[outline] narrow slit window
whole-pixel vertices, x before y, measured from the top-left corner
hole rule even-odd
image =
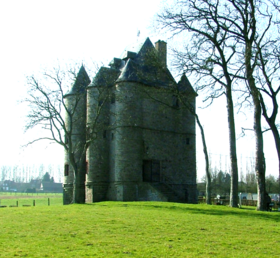
[[[68,176],[69,174],[69,164],[65,164],[64,169],[64,176]]]

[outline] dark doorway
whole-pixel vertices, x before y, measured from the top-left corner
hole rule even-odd
[[[151,180],[151,173],[152,161],[150,160],[143,160],[143,182],[150,182]]]
[[[143,160],[143,181],[146,182],[160,182],[160,161],[156,160]]]

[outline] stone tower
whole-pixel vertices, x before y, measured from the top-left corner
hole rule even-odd
[[[65,120],[67,131],[70,133],[64,137],[70,151],[65,151],[64,184],[64,188],[63,201],[65,205],[73,202],[73,191],[77,192],[74,194],[76,203],[83,203],[85,198],[85,182],[86,164],[84,147],[86,139],[86,120],[87,106],[86,101],[87,95],[86,88],[89,84],[90,80],[83,65],[82,65],[72,86],[71,89],[64,97],[66,108]],[[74,166],[76,170],[76,176],[74,176]],[[71,148],[73,150],[73,154],[71,157]],[[73,162],[69,162],[72,158]]]
[[[92,82],[87,88],[87,102],[88,106],[87,115],[87,122],[88,126],[96,136],[90,145],[87,152],[87,163],[86,188],[86,202],[92,202],[106,200],[108,185],[110,166],[109,160],[110,152],[110,148],[109,141],[111,137],[109,127],[112,118],[111,113],[111,104],[114,100],[114,94],[113,89],[115,81],[119,73],[119,70],[102,67],[98,72]]]
[[[113,58],[108,67],[101,68],[87,89],[87,98],[85,102],[87,107],[85,128],[90,128],[91,134],[95,136],[87,151],[85,164],[86,168],[85,198],[86,202],[92,202],[108,200],[125,201],[142,201],[146,200],[183,202],[196,203],[196,151],[195,118],[181,101],[185,101],[195,109],[195,102],[196,94],[186,76],[184,74],[177,84],[167,67],[167,44],[163,41],[159,41],[154,45],[148,37],[144,42],[127,48],[120,58]],[[81,123],[77,128],[78,135],[85,133],[85,129],[80,128]],[[65,183],[65,192],[68,185]]]

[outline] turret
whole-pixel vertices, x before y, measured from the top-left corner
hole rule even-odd
[[[93,136],[92,141],[87,151],[87,159],[88,169],[86,177],[86,202],[88,203],[106,200],[106,195],[108,187],[110,164],[109,157],[110,149],[109,143],[111,139],[110,124],[111,114],[113,113],[110,109],[114,104],[114,95],[112,90],[115,81],[119,74],[119,69],[101,67],[92,82],[87,89],[87,102],[88,106],[87,115],[87,126],[90,131],[90,134]]]
[[[85,182],[86,164],[84,147],[86,139],[86,88],[90,82],[90,80],[84,67],[82,65],[70,90],[64,97],[66,108],[65,120],[67,133],[65,135],[65,141],[68,145],[70,151],[65,151],[64,180],[64,189],[63,200],[64,204],[69,204],[73,202],[80,203],[84,203],[85,197]],[[75,201],[73,198],[73,192],[75,188]],[[70,156],[72,152],[74,155]]]
[[[141,96],[142,86],[137,81],[138,69],[133,65],[133,61],[129,59],[123,69],[121,74],[116,82],[116,90],[115,95],[116,99],[115,108],[115,112],[117,115],[115,123],[116,130],[113,131],[113,138],[111,142],[111,148],[114,152],[113,172],[111,176],[111,182],[115,182],[110,185],[109,194],[114,195],[114,200],[121,201],[128,201],[137,200],[138,196],[137,193],[138,185],[142,180],[142,163],[143,149],[142,126],[142,101]]]
[[[195,117],[196,107],[196,100],[197,94],[194,90],[185,73],[184,72],[178,84],[178,89],[181,95],[181,98],[184,103],[185,104],[181,104],[180,110],[181,120],[180,126],[182,131],[186,132],[184,141],[185,148],[183,149],[185,157],[192,157],[192,160],[186,164],[185,171],[187,171],[186,176],[181,180],[187,185],[186,196],[186,202],[196,202],[197,197],[196,196],[196,173],[195,175],[196,167],[196,125]]]

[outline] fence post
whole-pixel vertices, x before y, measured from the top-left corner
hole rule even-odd
[[[18,201],[16,201],[16,205],[18,208]]]
[[[35,206],[35,200],[33,200],[33,206]]]
[[[48,206],[50,206],[50,198],[48,198]]]

